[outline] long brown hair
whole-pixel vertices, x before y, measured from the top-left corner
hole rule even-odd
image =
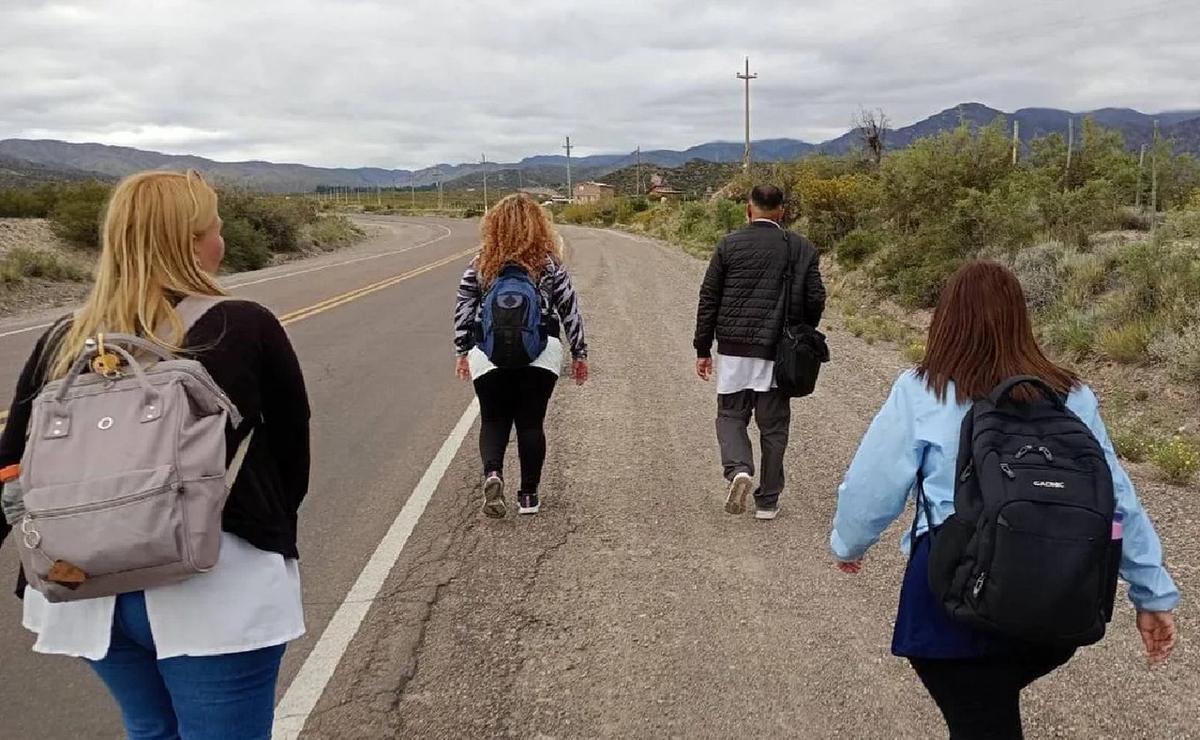
[[[504,198],[489,210],[482,223],[483,241],[477,263],[477,271],[484,286],[494,281],[506,264],[519,264],[536,280],[544,273],[548,259],[559,261],[561,257],[557,239],[550,221],[540,206],[525,194],[514,194]]]
[[[918,373],[940,400],[945,402],[950,382],[954,383],[958,403],[964,403],[984,397],[1007,378],[1018,375],[1031,375],[1042,379],[1061,393],[1066,393],[1079,384],[1079,377],[1072,371],[1056,364],[1045,356],[1034,336],[1024,293],[1018,279],[1011,270],[995,262],[975,261],[963,266],[949,281],[942,293],[929,330],[926,357],[918,368]]]

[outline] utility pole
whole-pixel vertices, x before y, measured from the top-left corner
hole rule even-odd
[[[750,124],[750,81],[758,78],[757,74],[751,74],[749,60],[746,56],[745,63],[745,73],[738,73],[737,78],[745,81],[745,150],[743,160],[743,167],[746,172],[750,170],[752,158],[751,151]]]
[[[567,173],[567,191],[568,202],[573,202],[574,198],[573,193],[571,173],[571,158],[570,158],[572,147],[569,136],[567,136],[565,146],[563,147],[566,151]]]
[[[439,211],[443,209],[443,194],[442,181],[443,175],[439,167],[436,173],[438,192],[438,207]]]
[[[1158,180],[1157,161],[1159,138],[1159,122],[1156,118],[1154,122],[1154,133],[1151,158],[1151,204],[1152,230],[1154,230],[1157,223],[1158,201]]]
[[[1019,120],[1014,119],[1013,126],[1012,163],[1014,167],[1018,164],[1020,141],[1019,136]]]
[[[1069,118],[1068,123],[1068,145],[1066,161],[1066,170],[1064,180],[1064,191],[1070,190],[1070,176],[1073,152],[1074,132],[1074,127],[1073,118]]]
[[[1142,205],[1143,174],[1146,154],[1146,145],[1142,144],[1140,150],[1138,174],[1137,184],[1137,188],[1135,196],[1135,206],[1140,212]]]
[[[410,188],[412,204],[412,207],[415,212],[416,209],[415,184],[415,180],[410,177]]]
[[[641,197],[642,193],[642,183],[641,156],[640,145],[636,149],[637,163],[637,169],[636,171],[637,175],[636,194]]]
[[[487,213],[489,206],[488,199],[487,182],[486,155],[481,155],[481,163],[483,170],[483,187],[484,209],[484,213]]]

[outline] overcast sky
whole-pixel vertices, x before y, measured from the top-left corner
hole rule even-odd
[[[978,101],[1007,111],[1031,105],[1081,109],[1127,105],[1147,112],[1200,107],[1198,0],[890,0],[741,2],[693,0],[393,0],[389,1],[233,0],[88,0],[84,2],[0,1],[0,137],[53,138],[124,145],[228,160],[263,159],[330,166],[417,167],[479,159],[506,161],[557,150],[568,133],[583,155],[655,148],[682,148],[712,140],[739,140],[742,135],[742,87],[735,77],[746,54],[760,77],[753,85],[753,137],[825,140],[845,132],[860,106],[884,109],[896,125],[907,124],[960,102]]]

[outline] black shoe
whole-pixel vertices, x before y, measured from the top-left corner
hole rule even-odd
[[[763,505],[757,505],[756,509],[755,518],[759,520],[773,520],[779,515],[779,505],[777,504],[769,508]]]
[[[537,514],[540,509],[539,497],[537,493],[518,493],[518,514],[525,515]]]

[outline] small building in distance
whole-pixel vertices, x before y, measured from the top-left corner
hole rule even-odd
[[[602,201],[611,199],[615,197],[615,190],[614,186],[608,184],[596,182],[586,182],[577,184],[574,188],[574,201],[581,203],[598,203]]]
[[[683,199],[684,192],[673,187],[668,184],[661,174],[656,173],[650,179],[650,187],[647,192],[647,198],[654,201],[678,201]]]

